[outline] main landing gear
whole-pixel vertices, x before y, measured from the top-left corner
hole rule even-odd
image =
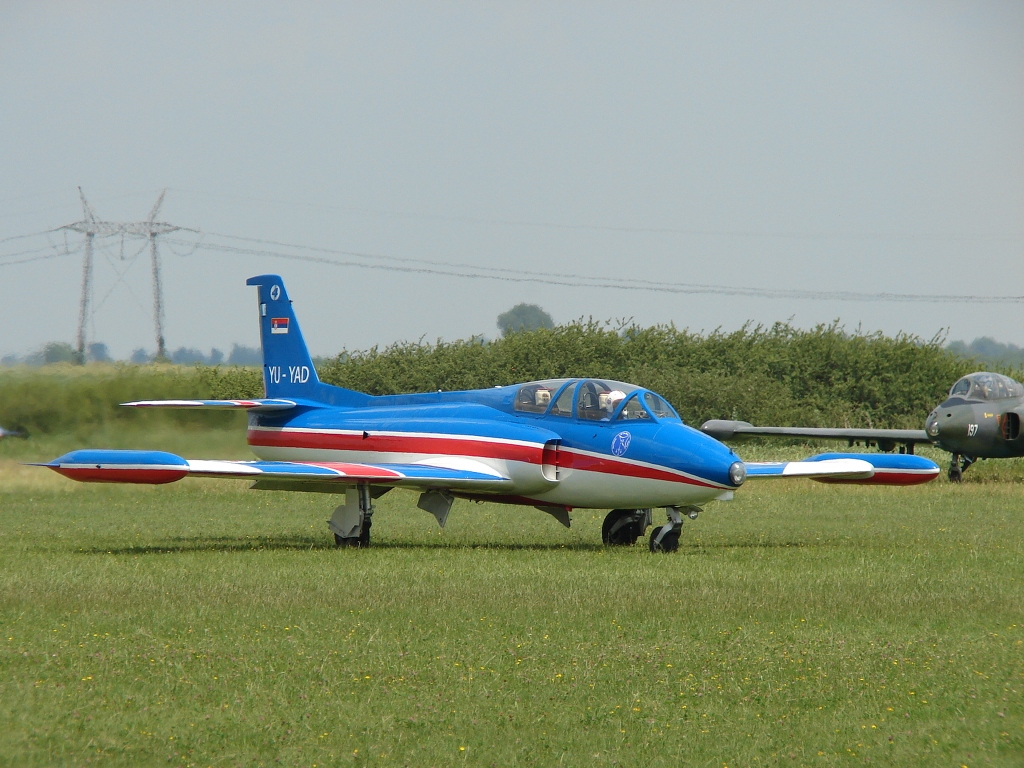
[[[328,523],[329,529],[333,532],[336,545],[340,547],[351,547],[364,548],[370,546],[370,531],[372,524],[373,507],[369,485],[361,485],[355,488],[349,488],[346,492],[346,503],[336,508]]]
[[[948,477],[951,482],[958,483],[962,481],[963,474],[977,459],[968,455],[953,454],[948,472]]]
[[[602,540],[605,545],[614,546],[632,546],[651,524],[651,509],[615,509],[610,511],[606,517],[602,526]]]
[[[602,526],[602,541],[606,546],[627,546],[635,544],[652,524],[652,509],[615,509],[608,513]],[[649,547],[651,552],[675,552],[678,548],[684,513],[691,519],[696,519],[700,510],[696,507],[688,507],[682,508],[671,506],[666,508],[668,522],[664,525],[655,527],[650,534]]]

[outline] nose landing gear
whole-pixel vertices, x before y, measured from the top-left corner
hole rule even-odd
[[[977,459],[968,455],[953,454],[948,472],[948,477],[951,482],[957,483],[962,482],[963,474]]]
[[[683,521],[680,507],[670,506],[666,508],[668,523],[652,530],[649,541],[649,548],[652,553],[670,553],[678,550]],[[696,507],[686,507],[685,510],[688,517],[692,520],[696,519],[700,510]]]

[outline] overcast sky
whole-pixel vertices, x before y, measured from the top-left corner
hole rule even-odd
[[[68,235],[69,254],[52,258],[66,242],[60,233],[25,237],[83,219],[78,185],[105,221],[143,221],[163,188],[168,190],[158,219],[204,233],[175,232],[161,245],[168,347],[257,345],[255,294],[244,279],[267,271],[283,274],[311,350],[317,355],[403,340],[496,336],[495,316],[519,302],[539,303],[559,322],[590,316],[708,330],[789,319],[801,328],[838,319],[848,327],[964,339],[985,335],[1024,346],[1024,304],[928,303],[675,293],[559,284],[614,278],[772,290],[1024,297],[1024,2],[858,2],[685,3],[53,3],[5,3],[0,10],[0,304],[4,318],[0,353],[25,353],[50,340],[75,341],[82,270],[81,234]],[[97,239],[90,340],[106,342],[116,357],[153,344],[149,255],[143,240]],[[280,258],[279,254],[427,271],[399,271]],[[534,280],[520,282],[438,274],[454,271]]]

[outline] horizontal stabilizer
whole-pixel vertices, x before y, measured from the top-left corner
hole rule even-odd
[[[296,403],[290,400],[272,399],[256,399],[254,400],[161,400],[137,401],[121,403],[124,407],[149,408],[203,409],[216,410],[234,410],[239,409],[256,412],[264,412],[288,410],[296,407]]]
[[[418,488],[462,489],[479,491],[506,490],[512,486],[512,480],[480,462],[465,461],[458,467],[422,463],[404,464],[375,464],[330,462],[188,460],[170,453],[151,451],[85,449],[68,453],[44,465],[71,479],[83,482],[102,482],[156,484],[173,482],[187,476],[255,480],[257,489],[286,490],[343,491],[345,487],[364,482]]]

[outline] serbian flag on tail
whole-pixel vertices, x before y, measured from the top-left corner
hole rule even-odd
[[[271,318],[271,334],[287,334],[289,330],[289,318]]]

